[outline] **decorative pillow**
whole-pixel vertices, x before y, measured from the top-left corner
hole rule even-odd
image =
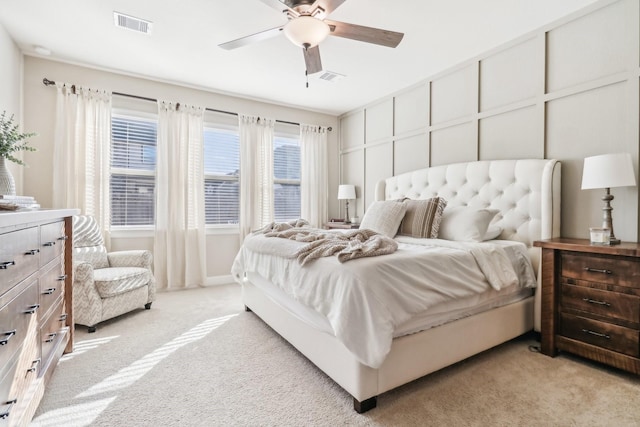
[[[464,206],[448,208],[444,211],[440,228],[439,238],[448,240],[461,241],[472,241],[479,242],[487,239],[483,238],[487,232],[490,222],[500,210],[485,208],[476,208]]]
[[[413,200],[407,199],[403,202],[407,204],[407,210],[401,224],[398,234],[408,236],[420,238],[437,238],[443,213],[445,209],[447,202],[444,198],[438,197],[424,200]]]
[[[497,226],[493,225],[489,225],[487,231],[484,236],[483,235],[482,241],[492,240],[497,238],[502,232],[504,228]]]
[[[392,238],[396,235],[399,226],[405,214],[407,207],[406,203],[395,201],[376,201],[368,208],[360,224],[360,229],[368,229]]]

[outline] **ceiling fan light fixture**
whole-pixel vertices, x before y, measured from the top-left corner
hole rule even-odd
[[[293,43],[301,47],[308,48],[316,46],[324,40],[329,35],[330,29],[329,25],[319,19],[306,15],[302,15],[292,20],[285,25],[283,30],[287,38]]]

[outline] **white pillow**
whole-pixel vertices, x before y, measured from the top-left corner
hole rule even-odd
[[[360,229],[368,229],[392,238],[396,235],[399,226],[405,214],[407,207],[405,203],[394,201],[376,201],[368,208],[360,224]]]
[[[496,239],[502,232],[504,228],[494,225],[489,225],[487,231],[483,237],[482,240],[484,241]]]
[[[465,206],[445,208],[442,218],[438,238],[442,239],[458,241],[468,241],[479,242],[485,240],[485,235],[487,232],[490,222],[499,211],[498,209],[480,208],[476,208]]]

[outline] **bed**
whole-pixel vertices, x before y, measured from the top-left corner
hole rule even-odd
[[[352,396],[355,411],[361,413],[376,407],[378,395],[512,339],[534,329],[539,331],[539,293],[523,288],[506,296],[500,295],[501,303],[480,304],[484,309],[464,307],[452,318],[442,318],[448,310],[431,309],[437,314],[412,312],[411,318],[391,315],[389,322],[378,321],[379,317],[367,312],[381,297],[367,299],[358,306],[351,306],[346,313],[359,313],[376,326],[364,329],[360,338],[356,332],[343,333],[343,324],[335,324],[334,309],[320,310],[318,305],[313,306],[294,290],[308,288],[313,276],[302,276],[298,283],[288,283],[286,276],[269,274],[275,264],[284,262],[275,256],[260,258],[254,263],[248,262],[250,251],[242,247],[231,271],[242,286],[244,305],[289,342]],[[489,245],[502,253],[524,255],[537,275],[540,258],[539,249],[532,246],[533,241],[559,236],[560,226],[560,164],[557,160],[520,159],[470,162],[431,167],[390,177],[377,183],[375,194],[376,201],[429,200],[441,198],[447,201],[444,212],[471,208],[497,211],[490,226],[498,230],[494,240],[480,245],[450,242],[434,239],[423,244],[424,239],[397,236],[398,253],[376,257],[393,264],[410,249],[427,252],[439,241],[453,257],[474,255],[478,259],[476,247]],[[332,270],[334,275],[324,283],[342,280],[335,273],[347,275],[358,265],[371,265],[373,258],[349,261],[341,264],[332,257],[315,260],[309,264],[317,270]],[[385,329],[388,324],[393,324],[392,336],[380,340],[383,353],[374,353],[361,347],[377,343],[376,338],[368,337],[369,330]],[[307,274],[308,268],[295,266],[282,268],[282,272],[297,269]],[[503,292],[500,287],[487,280],[493,293]],[[447,268],[448,276],[456,276],[450,272],[466,270],[462,268]],[[449,278],[464,283],[467,276]],[[405,289],[394,283],[395,292]],[[457,254],[461,247],[470,254]],[[260,263],[266,266],[261,270],[256,267]],[[485,256],[490,262],[495,257]]]

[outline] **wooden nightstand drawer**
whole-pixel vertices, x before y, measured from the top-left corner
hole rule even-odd
[[[560,308],[562,311],[571,310],[575,310],[596,315],[608,319],[619,319],[636,323],[640,323],[640,298],[636,296],[572,285],[563,283],[560,290]]]
[[[562,252],[561,257],[561,276],[588,281],[621,286],[637,287],[640,282],[640,263],[635,259],[628,259],[624,257],[612,257],[604,255],[567,252]]]
[[[559,331],[560,335],[634,357],[638,357],[640,353],[639,349],[640,333],[638,330],[615,325],[610,323],[598,321],[568,314],[562,313],[560,317],[560,326]]]

